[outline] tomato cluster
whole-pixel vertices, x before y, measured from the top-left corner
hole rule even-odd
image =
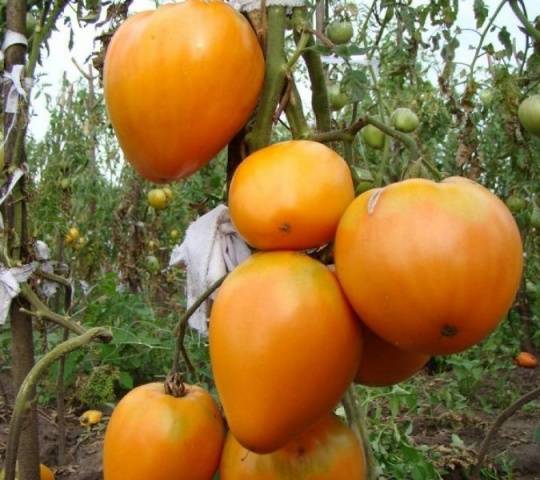
[[[211,367],[229,432],[224,427],[218,407],[208,392],[196,386],[151,384],[138,387],[123,398],[112,415],[105,438],[104,480],[184,478],[210,480],[219,468],[221,480],[288,479],[347,480],[365,478],[363,447],[357,436],[331,413],[352,381],[377,387],[401,382],[420,370],[432,355],[457,353],[482,340],[496,327],[514,300],[522,272],[522,246],[518,228],[508,208],[491,192],[468,179],[453,177],[438,183],[416,178],[365,191],[355,199],[351,173],[345,160],[328,147],[314,141],[294,140],[272,145],[249,155],[234,172],[229,193],[230,215],[238,231],[257,252],[239,266],[224,280],[213,303],[209,333]],[[203,165],[225,145],[252,113],[262,83],[263,59],[256,38],[244,19],[224,3],[191,0],[130,18],[114,37],[107,55],[105,84],[108,109],[126,156],[143,175],[157,182],[185,177]],[[413,132],[419,121],[412,111],[400,108],[391,119],[396,130]],[[321,262],[314,254],[332,243],[336,271]],[[367,127],[362,134],[380,148],[384,146],[385,134]],[[232,51],[220,37],[224,22],[237,41]],[[161,94],[171,101],[159,115],[153,115],[152,108]],[[176,33],[179,29],[188,31],[189,44]],[[206,100],[205,112],[198,108],[201,97]],[[173,92],[184,92],[181,102]],[[144,112],[146,122],[137,117]]]

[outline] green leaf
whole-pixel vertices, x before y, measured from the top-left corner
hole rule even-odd
[[[121,371],[118,380],[119,384],[123,389],[130,390],[133,388],[134,384],[133,378],[129,373],[125,371]]]
[[[485,4],[483,0],[475,0],[474,3],[473,7],[476,20],[476,28],[480,28],[484,23],[488,15],[488,9]]]
[[[504,25],[499,32],[498,37],[499,41],[503,44],[504,48],[504,52],[506,56],[511,56],[512,52],[512,42],[510,34],[506,28]]]

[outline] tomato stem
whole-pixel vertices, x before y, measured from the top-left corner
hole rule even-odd
[[[164,383],[165,393],[172,396],[176,398],[180,398],[186,395],[187,391],[183,376],[180,372],[173,372],[168,375]]]

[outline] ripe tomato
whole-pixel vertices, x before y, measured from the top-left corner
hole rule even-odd
[[[282,448],[272,453],[265,455],[260,455],[249,451],[240,445],[231,433],[228,435],[223,452],[220,468],[220,480],[362,480],[366,479],[363,448],[354,432],[333,415],[326,415],[311,428],[289,442]]]
[[[264,71],[264,60],[258,41],[247,20],[224,1],[187,0],[180,3],[163,5],[156,10],[139,13],[129,18],[116,32],[107,50],[104,69],[104,89],[107,108],[113,126],[126,157],[142,176],[154,182],[164,182],[186,177],[210,161],[242,127],[252,113],[262,86]]]
[[[391,121],[393,126],[398,130],[406,133],[410,133],[417,129],[419,124],[419,120],[417,116],[413,111],[408,108],[398,108],[391,114]]]
[[[147,196],[147,200],[149,205],[156,210],[161,210],[166,208],[168,204],[168,198],[166,192],[162,189],[153,189],[148,192]]]
[[[349,42],[352,38],[354,32],[352,23],[347,21],[335,21],[328,25],[326,30],[326,34],[329,40],[333,43],[337,45],[345,44]]]
[[[333,273],[322,264],[299,252],[266,252],[253,255],[234,270],[227,278],[219,290],[211,312],[209,335],[211,364],[218,393],[222,402],[226,418],[234,436],[243,446],[255,452],[267,453],[282,447],[292,438],[308,428],[336,405],[356,373],[361,351],[361,334],[359,325],[350,308]]]
[[[522,101],[518,110],[518,116],[521,123],[526,130],[535,135],[540,136],[540,95],[538,94],[529,97]]]
[[[375,149],[381,149],[385,146],[386,134],[376,127],[372,125],[368,125],[361,130],[361,135],[365,143],[369,146]]]
[[[362,328],[363,344],[363,348],[359,367],[355,378],[355,382],[369,386],[387,386],[399,383],[409,378],[419,371],[428,361],[430,357],[429,355],[401,350],[376,335],[367,328]]]
[[[288,141],[269,146],[256,152],[245,159],[236,170],[231,183],[229,194],[230,215],[237,229],[251,246],[264,250],[288,249],[297,250],[321,246],[332,240],[340,217],[349,203],[355,198],[351,173],[346,162],[337,153],[320,143],[309,141]]]
[[[40,464],[40,480],[54,480],[55,478],[54,474],[50,468],[43,464]]]
[[[538,359],[532,354],[528,352],[521,352],[516,356],[515,361],[515,363],[519,366],[525,368],[536,368],[538,365]]]
[[[488,190],[466,178],[452,177],[438,184],[427,180],[412,179],[363,193],[351,204],[341,219],[336,235],[335,258],[337,275],[349,300],[364,323],[378,335],[401,349],[430,354],[447,354],[461,351],[480,341],[496,327],[511,305],[519,285],[522,269],[522,244],[516,223],[506,206]]]
[[[120,401],[114,410],[107,427],[104,443],[104,480],[170,480],[174,478],[188,478],[192,480],[211,480],[218,467],[225,434],[223,423],[216,405],[210,394],[198,386],[186,385],[186,395],[177,398],[166,393],[162,383],[151,383],[133,389]]]

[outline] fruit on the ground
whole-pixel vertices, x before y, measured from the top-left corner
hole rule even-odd
[[[129,392],[118,404],[113,412],[106,430],[104,442],[104,480],[169,480],[179,478],[188,478],[192,480],[211,480],[218,467],[224,439],[224,425],[217,406],[209,393],[200,387],[193,385],[185,385],[184,395],[176,397],[167,393],[163,384],[153,383],[138,387]]]
[[[260,455],[249,451],[240,445],[230,432],[227,437],[220,466],[220,480],[364,480],[366,476],[362,446],[354,432],[333,415],[327,415],[320,420],[311,428],[290,441],[283,448],[266,455]]]
[[[398,130],[406,133],[410,133],[417,129],[419,124],[419,120],[417,116],[411,109],[407,108],[398,108],[391,114],[391,121],[393,126]]]
[[[166,194],[163,189],[157,188],[159,189],[153,189],[148,192],[147,196],[148,204],[156,210],[161,210],[166,208],[168,204],[168,199]]]
[[[521,196],[517,194],[512,194],[507,198],[505,202],[508,208],[515,214],[520,213],[522,210],[526,208],[527,204],[526,200]]]
[[[264,59],[257,38],[248,21],[224,1],[188,0],[180,3],[162,5],[156,10],[139,13],[127,19],[115,33],[108,47],[104,67],[104,90],[107,109],[120,144],[128,160],[142,176],[152,181],[161,183],[186,177],[206,164],[222,149],[247,121],[256,104],[264,77]]]
[[[54,480],[55,478],[54,474],[50,468],[43,464],[40,464],[40,480]]]
[[[522,101],[518,110],[518,116],[521,123],[526,130],[535,135],[540,136],[540,93],[529,97]]]
[[[341,220],[336,234],[335,257],[337,275],[347,297],[362,320],[373,332],[401,349],[434,355],[461,351],[480,341],[498,325],[511,305],[519,286],[522,269],[522,245],[519,231],[511,212],[493,193],[473,181],[459,177],[451,177],[439,183],[421,179],[411,179],[363,193],[348,207]]]
[[[399,383],[409,378],[419,371],[428,361],[430,356],[425,354],[405,351],[397,348],[393,345],[374,334],[369,328],[362,328],[363,348],[359,367],[355,379],[356,382],[367,386],[387,386]]]
[[[347,21],[334,21],[328,25],[326,30],[326,34],[329,40],[333,43],[337,45],[346,44],[352,39],[353,35],[353,26],[351,22]]]
[[[523,351],[518,354],[515,359],[515,363],[519,366],[525,368],[534,368],[538,366],[538,359],[532,354],[528,352]]]
[[[80,424],[83,426],[91,426],[99,423],[103,417],[103,413],[99,410],[86,410],[79,418]]]
[[[345,160],[328,147],[314,141],[298,141],[294,140],[275,144],[260,150],[245,159],[236,170],[231,183],[229,194],[230,215],[239,232],[251,246],[264,250],[288,249],[297,250],[318,247],[332,240],[339,219],[347,206],[354,198],[354,193],[351,173]]]
[[[237,440],[245,447],[254,452],[267,453],[282,447],[292,438],[307,429],[323,415],[330,412],[338,402],[356,373],[361,352],[361,336],[360,327],[345,298],[334,274],[319,262],[300,252],[265,252],[255,254],[237,267],[225,280],[219,290],[212,308],[209,332],[210,354],[212,368],[217,389],[230,429]]]
[[[361,130],[361,135],[365,143],[369,146],[375,149],[381,149],[384,147],[386,138],[385,134],[381,130],[376,127],[372,125],[368,125]]]
[[[327,89],[329,105],[332,110],[341,110],[348,102],[349,98],[347,94],[341,90],[340,84],[333,83],[328,85]]]

